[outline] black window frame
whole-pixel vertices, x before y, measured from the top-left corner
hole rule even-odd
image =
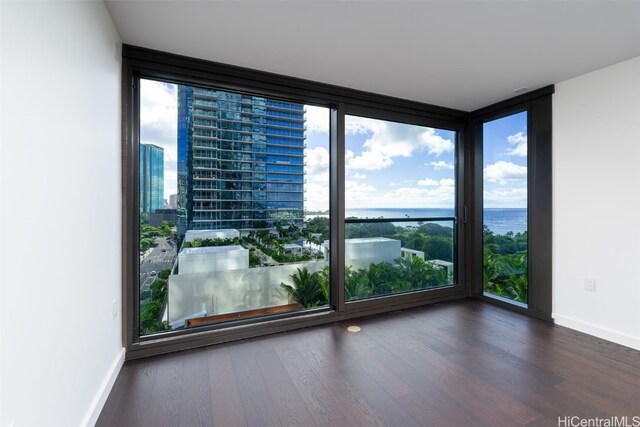
[[[481,144],[477,138],[477,121],[500,109],[485,109],[472,113],[296,78],[172,54],[124,44],[122,54],[122,196],[122,281],[123,343],[126,350],[126,360],[273,333],[472,296],[482,298],[477,292],[477,282],[472,279],[477,270],[477,217],[478,203],[474,185],[477,181],[477,151]],[[329,307],[290,314],[272,315],[144,336],[139,333],[139,270],[138,254],[139,219],[138,162],[140,98],[138,81],[142,78],[238,92],[291,102],[327,107],[330,111],[330,253],[334,254],[330,263],[331,294]],[[344,296],[344,255],[345,114],[350,114],[456,131],[456,286],[424,290],[346,302]],[[530,248],[550,246],[550,236],[540,244],[531,241]],[[542,301],[535,306],[544,312],[546,299],[533,295]],[[537,281],[545,275],[530,270],[530,276]],[[525,100],[530,103],[539,102],[538,95]],[[529,190],[531,195],[539,193],[537,187]],[[550,215],[541,222],[550,224]],[[550,120],[549,116],[549,155],[550,159]]]
[[[470,285],[471,296],[480,300],[544,320],[552,322],[552,140],[552,96],[554,92],[554,86],[547,86],[475,111],[469,114],[469,126],[472,136],[468,155],[471,167],[468,179],[470,191],[469,204],[472,208],[469,237],[468,254]],[[483,282],[483,123],[527,111],[527,134],[528,139],[527,170],[528,274],[528,303],[526,308],[484,295]]]

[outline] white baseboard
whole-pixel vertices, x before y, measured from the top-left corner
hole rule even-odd
[[[589,323],[567,316],[557,314],[553,314],[553,318],[556,324],[607,340],[628,347],[638,350],[640,350],[640,337]]]
[[[124,363],[125,355],[125,349],[122,347],[122,351],[117,355],[94,398],[81,424],[84,427],[94,427],[110,393],[120,371]]]

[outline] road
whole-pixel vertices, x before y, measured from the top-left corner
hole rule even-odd
[[[155,279],[159,271],[172,268],[177,254],[172,242],[169,241],[165,238],[159,237],[155,239],[156,245],[146,257],[140,262],[140,291],[148,290],[150,285]]]

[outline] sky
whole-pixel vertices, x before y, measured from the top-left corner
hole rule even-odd
[[[485,123],[483,130],[483,195],[485,208],[527,208],[527,112],[523,112]]]
[[[345,201],[346,209],[379,208],[453,208],[455,201],[455,152],[456,136],[454,131],[438,129],[348,115],[345,121],[346,130]],[[485,123],[484,130],[483,174],[484,178],[484,203],[486,208],[513,207],[526,207],[526,134],[526,112]],[[158,145],[164,149],[165,161],[165,200],[177,192],[177,85],[141,80],[141,142]],[[305,210],[329,210],[329,109],[306,105],[306,129]]]
[[[454,207],[455,183],[454,178],[455,132],[348,115],[345,120],[346,135],[345,168],[345,209],[380,208],[450,208]],[[328,209],[328,172],[329,158],[328,143],[329,111],[324,108],[307,106],[307,209]]]

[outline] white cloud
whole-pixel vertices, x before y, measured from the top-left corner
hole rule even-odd
[[[306,105],[305,107],[307,111],[305,115],[306,120],[305,125],[308,131],[313,132],[329,133],[329,123],[330,117],[328,108]]]
[[[375,206],[371,201],[377,199],[378,190],[373,186],[368,184],[347,180],[345,182],[345,196],[347,207],[351,207],[354,203],[360,206],[364,205]]]
[[[485,190],[483,194],[484,202],[484,206],[487,208],[527,208],[527,189],[519,187],[517,188],[490,190]]]
[[[507,141],[515,147],[508,150],[507,153],[509,155],[523,157],[527,156],[527,134],[523,132],[518,132],[517,134],[511,135],[507,137]]]
[[[361,153],[357,155],[347,153],[347,167],[353,169],[378,170],[386,168],[393,164],[393,157],[411,157],[415,151],[424,151],[437,156],[454,150],[454,145],[452,141],[437,134],[435,129],[417,126],[359,117],[349,116],[346,121],[346,133],[367,135],[368,137],[363,144]]]
[[[323,147],[316,147],[305,150],[305,156],[306,164],[305,173],[308,175],[319,173],[319,172],[324,173],[328,171],[329,165],[329,153],[327,149]]]
[[[484,177],[489,182],[495,182],[504,185],[511,181],[517,181],[526,179],[527,175],[527,167],[517,165],[511,162],[506,162],[501,160],[484,168]]]
[[[323,147],[316,147],[305,150],[306,157],[305,178],[307,182],[304,187],[307,200],[305,203],[305,209],[312,210],[327,210],[329,206],[329,153],[327,149]]]
[[[454,165],[445,161],[442,160],[440,161],[431,162],[425,165],[431,165],[435,170],[442,170],[446,169],[448,170],[452,170],[454,169]]]
[[[418,185],[423,186],[436,186],[438,185],[438,181],[428,178],[426,178],[418,181]]]
[[[527,135],[523,132],[521,131],[513,135],[508,136],[507,139],[509,143],[513,145],[527,142]]]
[[[398,185],[394,182],[390,182],[392,183],[389,183],[389,186],[394,187]]]
[[[366,187],[357,187],[355,183],[347,184],[346,200],[347,208],[390,207],[395,207],[399,206],[408,207],[423,207],[427,206],[431,207],[450,208],[454,206],[455,192],[454,181],[449,179],[442,179],[439,181],[433,181],[434,185],[424,186],[407,186],[395,188],[389,191],[378,191],[370,186]]]
[[[391,157],[385,154],[371,151],[363,151],[360,156],[355,156],[347,160],[347,168],[350,169],[377,170],[383,169],[391,165],[393,161]]]
[[[367,178],[367,176],[366,174],[356,173],[353,175],[354,180],[355,179],[363,179]]]
[[[168,199],[170,194],[177,194],[177,85],[148,80],[141,80],[140,131],[140,137],[141,143],[158,145],[164,149],[164,176],[165,198]]]
[[[310,210],[320,210],[324,211],[329,209],[329,189],[328,178],[325,183],[311,182],[308,181],[305,185],[307,200],[305,203],[305,209]]]

